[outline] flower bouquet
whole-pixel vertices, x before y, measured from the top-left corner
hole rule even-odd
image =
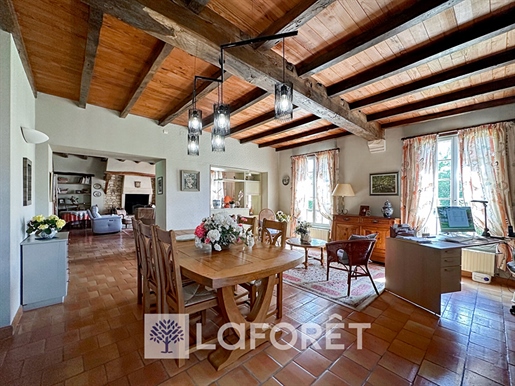
[[[53,238],[57,232],[65,226],[66,222],[55,215],[51,215],[45,218],[43,215],[35,215],[27,224],[27,228],[26,233],[29,234],[36,232],[36,235],[42,238]]]
[[[300,221],[296,227],[295,229],[295,233],[299,235],[302,242],[310,242],[309,229],[311,227],[310,223],[306,221]]]
[[[276,217],[278,221],[283,222],[288,222],[291,220],[291,216],[287,214],[285,214],[282,210],[281,212],[280,210],[276,212]]]
[[[196,227],[195,232],[195,245],[200,248],[204,244],[211,244],[213,249],[216,251],[220,251],[224,247],[228,247],[229,245],[239,241],[242,231],[242,227],[229,214],[222,212],[221,213],[217,213],[207,218],[203,219],[201,224]]]

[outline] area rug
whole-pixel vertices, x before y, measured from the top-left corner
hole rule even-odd
[[[357,279],[352,279],[351,286],[351,295],[347,298],[347,272],[335,269],[330,269],[330,280],[326,281],[326,266],[322,267],[318,261],[314,262],[309,261],[308,269],[305,269],[303,264],[284,272],[283,277],[284,281],[293,286],[316,294],[337,303],[348,307],[358,311],[363,309],[377,297],[369,277],[360,277]],[[369,264],[369,268],[377,288],[380,294],[384,291],[385,283],[384,266],[375,264]]]

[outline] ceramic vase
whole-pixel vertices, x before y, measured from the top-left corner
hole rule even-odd
[[[55,237],[58,231],[56,230],[58,229],[52,229],[50,234],[49,232],[49,234],[43,231],[36,233],[36,237],[40,238],[41,239],[51,239]]]
[[[387,199],[382,208],[382,211],[383,215],[385,218],[389,218],[393,215],[393,211],[394,211],[391,203],[390,203]]]

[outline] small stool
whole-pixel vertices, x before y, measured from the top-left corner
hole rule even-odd
[[[129,225],[132,226],[132,222],[133,218],[132,216],[126,216],[122,218],[122,224],[125,225],[125,228],[128,228]]]

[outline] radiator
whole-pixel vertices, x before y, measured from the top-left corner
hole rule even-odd
[[[495,261],[496,255],[495,250],[486,251],[482,250],[472,249],[468,249],[464,248],[462,251],[462,269],[463,271],[484,273],[489,275],[494,276],[495,272]]]
[[[314,227],[310,228],[310,234],[311,238],[313,238],[320,239],[325,241],[329,241],[329,229],[321,228],[312,228]]]

